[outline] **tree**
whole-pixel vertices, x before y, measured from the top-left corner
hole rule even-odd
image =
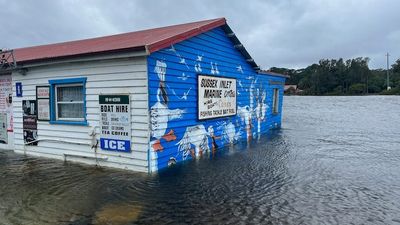
[[[396,64],[393,64],[391,69],[392,71],[391,82],[393,87],[400,87],[400,59],[397,59],[395,63]]]
[[[371,70],[368,65],[370,60],[368,57],[359,57],[345,60],[341,58],[337,59],[323,59],[319,60],[318,64],[314,64],[302,69],[293,69],[272,67],[270,71],[291,75],[290,79],[287,80],[287,84],[291,84],[298,85],[299,89],[303,90],[302,94],[313,95],[334,95],[380,93],[385,89],[385,76],[386,70],[379,69],[377,70]],[[391,74],[392,87],[400,87],[400,59],[398,59],[395,64],[392,65],[392,76]]]

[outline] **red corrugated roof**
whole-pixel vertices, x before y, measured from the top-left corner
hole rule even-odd
[[[29,62],[59,58],[97,53],[101,53],[113,51],[127,50],[131,49],[133,50],[137,49],[146,50],[150,53],[156,51],[210,30],[226,24],[225,18],[214,19],[183,24],[151,29],[133,32],[95,38],[68,42],[37,46],[24,48],[14,49],[14,55],[18,63],[25,62]]]

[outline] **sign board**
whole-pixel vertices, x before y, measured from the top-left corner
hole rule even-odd
[[[7,124],[7,113],[0,113],[0,143],[5,144],[9,143],[8,142]]]
[[[36,89],[37,107],[38,105],[37,114],[37,119],[41,121],[49,121],[50,119],[50,87],[48,86],[37,86]]]
[[[22,87],[22,83],[20,82],[16,82],[15,87],[16,85],[16,95],[17,97],[21,97],[23,96],[22,92],[23,93]]]
[[[12,103],[13,97],[12,99],[13,94],[12,89],[12,80],[11,75],[1,75],[0,78],[0,113],[2,113],[3,118],[1,119],[0,130],[1,133],[8,132],[13,132],[13,114]],[[7,140],[7,134],[3,135],[1,136],[4,136]]]
[[[48,86],[37,86],[36,89],[36,97],[39,99],[49,99],[50,97],[50,87]]]
[[[37,145],[37,142],[35,142],[37,139],[37,114],[36,110],[37,110],[36,100],[23,100],[22,102],[23,116],[23,129],[24,143],[29,143],[29,145]]]
[[[202,75],[198,75],[198,119],[200,120],[216,118],[236,115],[236,102],[237,98],[236,85],[236,79],[220,77],[208,76]]]
[[[49,99],[37,99],[38,109],[37,113],[38,119],[38,120],[45,121],[49,121],[50,119],[50,103]]]
[[[129,95],[99,95],[100,117],[100,147],[104,150],[124,152],[131,152],[131,123],[130,100]]]

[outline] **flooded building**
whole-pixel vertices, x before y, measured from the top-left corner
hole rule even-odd
[[[90,39],[16,49],[2,52],[4,58],[0,72],[0,121],[2,125],[0,132],[0,148],[13,150],[18,153],[145,172],[154,172],[175,163],[215,152],[222,147],[241,141],[248,141],[275,128],[280,128],[285,76],[262,72],[227,24],[225,18],[215,19]]]

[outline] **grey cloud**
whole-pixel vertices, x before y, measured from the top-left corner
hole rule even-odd
[[[95,0],[68,1],[38,0],[12,1],[0,0],[1,15],[9,22],[3,24],[0,35],[0,48],[13,48],[72,40],[94,37],[199,20],[221,17],[226,17],[231,27],[256,61],[264,68],[275,66],[281,67],[300,68],[317,62],[322,58],[350,58],[360,56],[371,57],[370,67],[377,68],[385,66],[385,54],[388,50],[392,56],[392,61],[400,57],[400,50],[397,45],[400,41],[400,27],[398,27],[400,2],[393,0],[380,1],[376,0],[353,1],[345,0],[326,1],[310,0],[280,0],[264,1],[260,0],[246,1],[223,1],[205,0],[201,1],[165,0],[132,1],[126,0],[117,1]]]

